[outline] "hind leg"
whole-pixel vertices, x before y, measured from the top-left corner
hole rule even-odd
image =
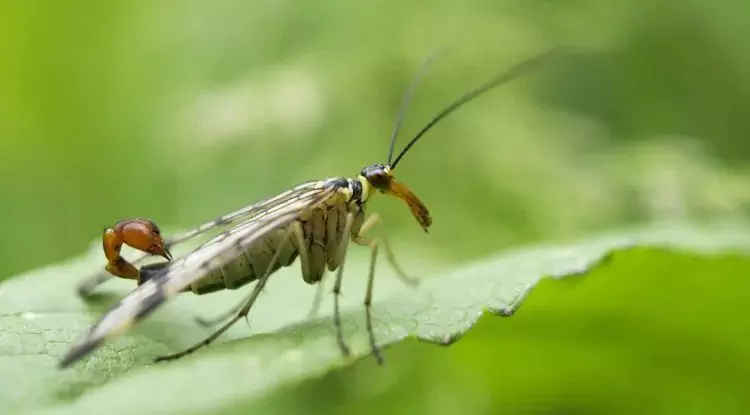
[[[258,281],[249,297],[243,303],[239,311],[233,310],[236,314],[227,322],[212,334],[200,342],[182,351],[175,353],[158,357],[154,360],[156,362],[174,360],[193,353],[201,348],[209,345],[217,339],[239,320],[246,317],[263,289],[273,271],[274,267],[278,260],[282,245],[287,242],[285,238],[273,255],[264,274]]]

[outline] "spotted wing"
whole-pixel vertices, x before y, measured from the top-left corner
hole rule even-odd
[[[167,300],[207,275],[213,270],[224,265],[238,256],[251,245],[262,238],[269,232],[284,226],[299,218],[304,213],[323,203],[336,194],[337,189],[324,181],[296,187],[291,195],[282,199],[273,198],[278,202],[266,205],[266,209],[197,248],[188,254],[173,261],[160,273],[139,286],[105,314],[87,333],[75,343],[59,363],[61,368],[67,367],[102,345],[105,341],[116,338],[136,322],[147,316]]]
[[[257,215],[262,214],[274,206],[278,206],[295,199],[298,194],[302,191],[316,188],[317,181],[309,181],[301,184],[287,191],[275,196],[247,206],[225,215],[204,223],[199,226],[170,237],[165,240],[165,247],[170,248],[194,238],[219,227],[224,226],[232,225],[242,221],[246,221]],[[82,280],[78,285],[77,292],[84,297],[94,291],[96,287],[100,285],[112,277],[108,272],[101,270],[96,273]],[[137,265],[146,258],[150,256],[145,253],[139,252],[137,256],[130,263]]]

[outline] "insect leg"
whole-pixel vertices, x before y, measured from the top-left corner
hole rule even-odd
[[[305,240],[303,229],[300,223],[297,222],[291,225],[290,229],[295,240],[303,273],[309,269],[309,254]],[[322,301],[323,289],[323,282],[325,275],[323,273],[323,277],[317,284],[316,292],[312,307],[308,315],[309,318],[315,317]]]
[[[100,270],[96,273],[86,278],[80,282],[77,286],[77,292],[80,297],[85,297],[90,296],[97,287],[115,276],[106,272]]]
[[[341,318],[339,300],[341,292],[341,288],[343,273],[346,257],[346,253],[349,243],[349,237],[351,230],[351,228],[355,218],[354,214],[350,212],[347,216],[343,233],[344,237],[341,240],[338,254],[338,258],[341,258],[341,262],[338,268],[335,282],[333,290],[334,296],[334,323],[337,334],[337,342],[344,356],[349,356],[351,353],[349,348],[344,341],[343,328]]]
[[[356,235],[353,239],[356,243],[369,245],[371,249],[371,258],[368,276],[367,287],[364,301],[366,320],[366,324],[372,353],[375,357],[377,362],[382,365],[384,362],[376,343],[372,323],[372,314],[371,310],[372,296],[374,282],[375,268],[379,245],[377,239],[370,239],[366,242],[361,240],[356,240],[362,236]]]
[[[366,316],[366,323],[372,352],[379,365],[384,363],[382,356],[375,340],[374,332],[372,322],[372,297],[377,256],[381,245],[385,248],[387,258],[399,277],[406,283],[410,285],[415,285],[418,280],[408,277],[400,268],[396,263],[393,253],[387,238],[384,235],[379,237],[369,237],[363,234],[379,223],[383,223],[381,217],[377,214],[373,214],[367,218],[357,234],[352,236],[353,242],[359,245],[369,246],[371,250],[371,258],[368,277],[367,289],[364,301]]]
[[[418,284],[419,280],[406,274],[397,263],[395,257],[394,252],[391,246],[387,235],[384,233],[375,238],[366,236],[365,233],[373,228],[376,224],[382,224],[382,218],[376,212],[367,218],[361,227],[357,235],[354,236],[354,242],[360,245],[367,246],[373,243],[382,245],[385,250],[386,258],[398,277],[406,284],[411,286],[415,286]]]
[[[247,299],[243,299],[242,301],[227,312],[222,313],[217,316],[210,318],[196,317],[195,320],[198,325],[205,327],[211,327],[216,325],[230,318],[241,310],[245,303]]]
[[[319,310],[322,300],[324,292],[324,286],[325,274],[324,277],[318,282],[314,299],[313,304],[308,315],[308,318],[312,318],[316,316]]]
[[[283,246],[287,241],[289,237],[283,239],[275,251],[264,274],[258,281],[252,292],[239,311],[234,317],[223,325],[216,331],[208,337],[202,341],[180,352],[175,353],[158,357],[153,361],[157,362],[174,360],[190,354],[201,348],[209,345],[219,337],[239,320],[246,317],[266,283],[272,273],[276,262],[277,262]]]
[[[115,276],[109,272],[99,271],[98,272],[90,276],[79,282],[77,286],[77,294],[82,297],[90,296],[97,287]],[[135,266],[150,255],[143,253],[139,253],[139,256],[134,259],[131,263]]]

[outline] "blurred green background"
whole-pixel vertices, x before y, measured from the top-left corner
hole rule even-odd
[[[211,2],[89,1],[45,2],[11,0],[0,3],[0,224],[3,233],[0,278],[77,255],[99,237],[103,227],[129,216],[149,216],[164,227],[186,228],[308,179],[356,174],[363,165],[385,161],[391,127],[403,91],[422,61],[437,49],[448,48],[420,85],[404,126],[400,145],[451,99],[497,72],[553,46],[569,46],[573,53],[480,99],[446,120],[410,152],[396,173],[430,207],[435,223],[426,236],[400,203],[376,199],[369,208],[380,212],[401,256],[432,258],[454,265],[524,243],[570,238],[629,224],[688,218],[745,217],[750,213],[750,148],[746,137],[750,127],[750,3],[737,0],[489,1],[373,2],[219,0]],[[527,318],[538,322],[535,340],[522,349],[496,321],[484,319],[476,331],[449,350],[409,342],[395,348],[385,370],[367,361],[353,369],[283,391],[263,404],[266,411],[447,413],[521,411],[512,391],[530,393],[540,381],[557,394],[552,404],[530,409],[536,413],[579,413],[638,408],[640,402],[659,412],[690,413],[685,407],[670,406],[682,396],[673,392],[646,397],[613,383],[613,395],[592,399],[602,380],[579,371],[574,382],[560,386],[571,373],[557,366],[516,379],[508,392],[507,373],[520,373],[535,355],[561,361],[582,358],[575,349],[554,346],[567,338],[546,334],[565,287],[541,289],[532,299],[546,314],[529,307]],[[641,355],[622,351],[617,359],[599,359],[595,370],[613,376]],[[584,297],[632,300],[600,282]],[[504,359],[502,367],[489,363],[508,346],[523,359]],[[661,334],[653,347],[679,346],[683,338]],[[689,298],[708,289],[700,284],[677,293]],[[652,312],[671,315],[679,297]],[[624,278],[618,283],[638,288],[649,281]],[[598,337],[596,332],[583,331],[581,348]],[[648,371],[636,374],[659,384],[663,379]],[[708,391],[707,402],[727,402]],[[596,311],[580,308],[580,319]]]

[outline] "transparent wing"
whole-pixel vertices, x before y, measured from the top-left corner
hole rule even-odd
[[[311,186],[303,188],[297,187],[292,197],[277,201],[273,206],[266,205],[266,209],[248,220],[221,234],[184,256],[169,263],[162,273],[139,286],[105,314],[86,334],[75,343],[60,362],[60,367],[67,367],[100,346],[107,340],[117,337],[139,320],[147,316],[172,296],[182,291],[217,268],[237,257],[255,242],[261,239],[269,232],[284,226],[299,218],[302,214],[325,202],[337,192],[335,187],[327,186],[325,182],[316,182]]]
[[[301,184],[291,189],[276,196],[266,199],[210,221],[207,222],[195,228],[173,236],[168,238],[165,242],[168,247],[184,242],[220,226],[228,225],[249,219],[254,216],[266,212],[286,203],[298,199],[300,193],[312,190],[316,190],[321,181],[309,181]]]
[[[166,248],[171,248],[177,245],[190,240],[205,233],[222,226],[234,225],[238,222],[245,221],[270,209],[275,206],[282,205],[290,200],[294,200],[298,193],[313,189],[320,182],[316,181],[310,181],[301,184],[289,190],[278,195],[247,206],[235,211],[204,223],[199,226],[167,238],[166,237],[165,244]],[[85,278],[78,284],[77,289],[79,295],[83,296],[90,295],[99,285],[114,277],[103,269]],[[141,252],[130,262],[136,266],[150,255]]]

